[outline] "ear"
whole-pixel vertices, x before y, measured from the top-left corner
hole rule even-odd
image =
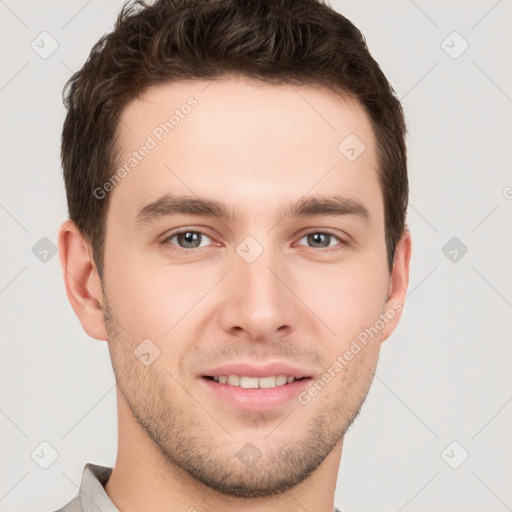
[[[97,270],[92,257],[92,251],[74,223],[69,220],[63,223],[59,231],[58,241],[60,262],[62,267],[67,295],[72,307],[79,319],[83,328],[91,337],[101,340],[108,340],[104,323],[102,307],[103,297],[101,283]]]
[[[381,343],[385,341],[397,327],[399,323],[404,305],[409,281],[409,268],[412,248],[411,235],[408,227],[405,227],[404,233],[397,244],[395,252],[393,267],[389,278],[388,297],[386,301],[383,314],[387,321],[382,332]]]

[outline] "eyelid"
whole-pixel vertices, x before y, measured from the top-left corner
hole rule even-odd
[[[346,246],[350,243],[340,235],[335,233],[328,229],[322,229],[317,228],[315,229],[311,229],[307,231],[300,233],[298,237],[299,241],[306,236],[313,234],[319,233],[329,235],[337,239],[340,242],[334,246],[330,246],[323,248],[318,249],[313,247],[303,246],[309,249],[315,249],[319,251],[327,252],[331,250],[335,250],[335,246]]]
[[[183,227],[166,233],[161,239],[161,243],[168,243],[169,240],[177,235],[188,232],[192,232],[200,234],[209,238],[213,241],[214,237],[207,232],[204,228]],[[178,246],[174,246],[178,249],[185,250],[185,251],[190,250],[198,250],[196,249],[188,249],[182,248]],[[169,245],[174,245],[173,243]]]
[[[337,239],[340,242],[334,246],[327,246],[329,247],[319,249],[314,247],[302,246],[313,250],[327,252],[334,250],[336,246],[345,246],[349,245],[349,241],[328,229],[315,228],[300,232],[297,236],[297,241],[299,241],[307,235],[320,233],[329,235]],[[204,228],[186,227],[182,227],[167,233],[162,238],[161,243],[165,244],[172,245],[178,250],[187,251],[196,251],[205,247],[201,247],[188,249],[180,247],[174,244],[170,244],[169,240],[175,236],[189,231],[203,235],[209,238],[213,241],[214,237],[207,232]]]

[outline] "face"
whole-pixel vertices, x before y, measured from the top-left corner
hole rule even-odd
[[[124,109],[119,127],[120,152],[118,176],[106,186],[111,200],[107,217],[103,288],[109,349],[124,404],[167,461],[207,485],[229,495],[269,496],[295,486],[312,473],[341,441],[365,399],[377,362],[380,345],[398,323],[400,305],[385,301],[391,289],[386,254],[383,198],[378,180],[375,141],[369,119],[360,106],[324,90],[253,83],[246,79],[154,86]]]

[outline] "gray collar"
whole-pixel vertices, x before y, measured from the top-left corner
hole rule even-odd
[[[104,486],[110,477],[112,472],[112,468],[89,463],[84,466],[79,492],[73,499],[56,512],[119,512],[119,510],[113,503],[105,491]]]

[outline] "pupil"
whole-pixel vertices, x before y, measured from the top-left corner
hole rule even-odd
[[[187,232],[183,234],[185,239],[185,243],[188,244],[193,244],[194,241],[197,241],[198,237],[198,234],[193,232]]]
[[[325,241],[329,235],[328,235],[324,233],[315,233],[311,235],[310,236],[312,237],[314,245],[315,244],[322,244],[322,240],[325,244]]]

